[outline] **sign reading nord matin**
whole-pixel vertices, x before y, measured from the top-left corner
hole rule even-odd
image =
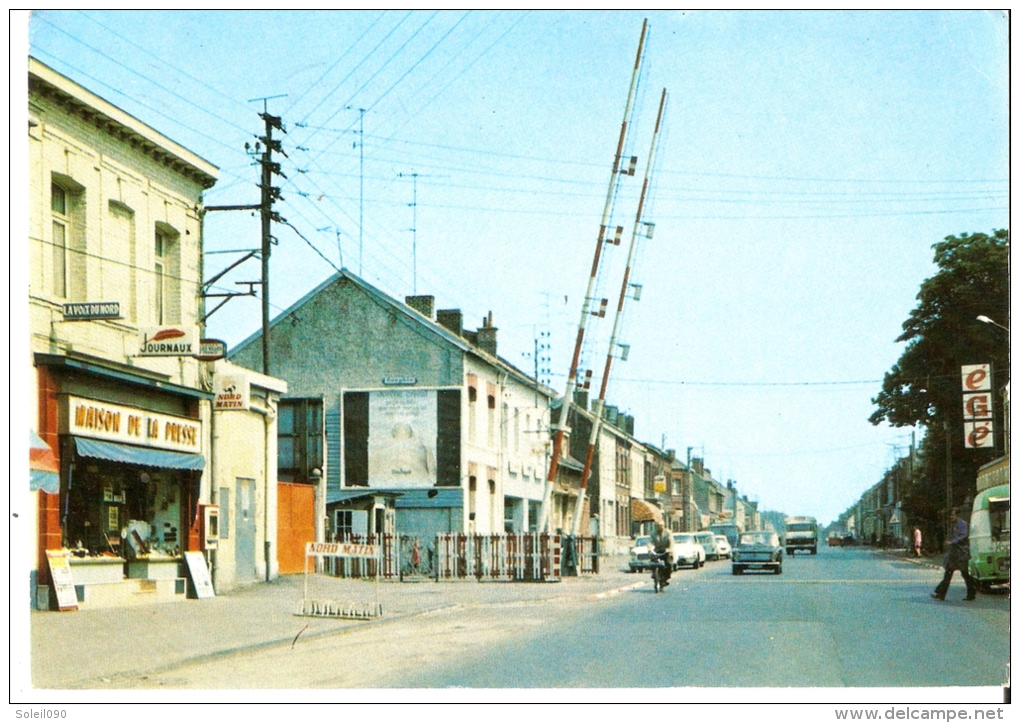
[[[63,305],[63,316],[65,321],[72,321],[102,319],[121,319],[119,302],[89,302],[87,303],[69,303]]]

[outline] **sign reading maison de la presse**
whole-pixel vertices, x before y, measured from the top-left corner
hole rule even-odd
[[[145,328],[141,329],[139,333],[139,356],[192,356],[199,353],[198,327],[169,326]]]
[[[159,413],[68,395],[67,434],[78,436],[168,450],[192,453],[201,453],[202,425],[200,420]]]

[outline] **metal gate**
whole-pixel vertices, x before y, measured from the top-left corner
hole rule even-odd
[[[443,534],[436,537],[437,580],[461,580],[473,578],[479,581],[559,581],[561,577],[561,535],[519,534],[488,535]]]

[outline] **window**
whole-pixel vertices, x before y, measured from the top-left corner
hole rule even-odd
[[[165,297],[166,293],[166,259],[165,255],[168,246],[166,235],[157,229],[155,233],[154,270],[155,275],[154,284],[155,314],[155,320],[158,325],[166,323]]]
[[[353,532],[353,517],[352,510],[335,510],[335,527],[334,531],[335,535],[334,540],[344,540],[349,539]]]
[[[495,436],[494,432],[495,428],[496,406],[496,399],[494,394],[490,393],[487,398],[487,405],[488,409],[487,418],[487,442],[490,447],[495,445]]]
[[[51,187],[51,201],[53,241],[53,292],[56,297],[67,298],[67,247],[69,223],[66,191],[60,186],[54,183]]]
[[[299,482],[311,482],[311,471],[322,466],[322,401],[318,399],[288,399],[280,401],[278,412],[278,474],[280,481]]]
[[[502,412],[500,429],[501,443],[501,449],[505,450],[508,446],[509,424],[509,408],[508,404],[504,402],[502,406]]]
[[[469,411],[468,418],[468,438],[469,442],[474,442],[475,438],[477,397],[477,388],[471,384],[468,388]]]
[[[513,417],[514,421],[513,437],[514,441],[514,450],[515,454],[519,454],[520,450],[520,412],[519,408],[515,408]]]

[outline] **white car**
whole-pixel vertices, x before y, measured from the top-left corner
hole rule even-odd
[[[720,558],[731,558],[732,554],[732,549],[727,538],[723,535],[719,534],[715,535],[716,545]]]
[[[702,545],[697,542],[693,533],[673,533],[673,550],[674,570],[682,566],[689,566],[693,569],[697,569],[703,566],[706,558]]]

